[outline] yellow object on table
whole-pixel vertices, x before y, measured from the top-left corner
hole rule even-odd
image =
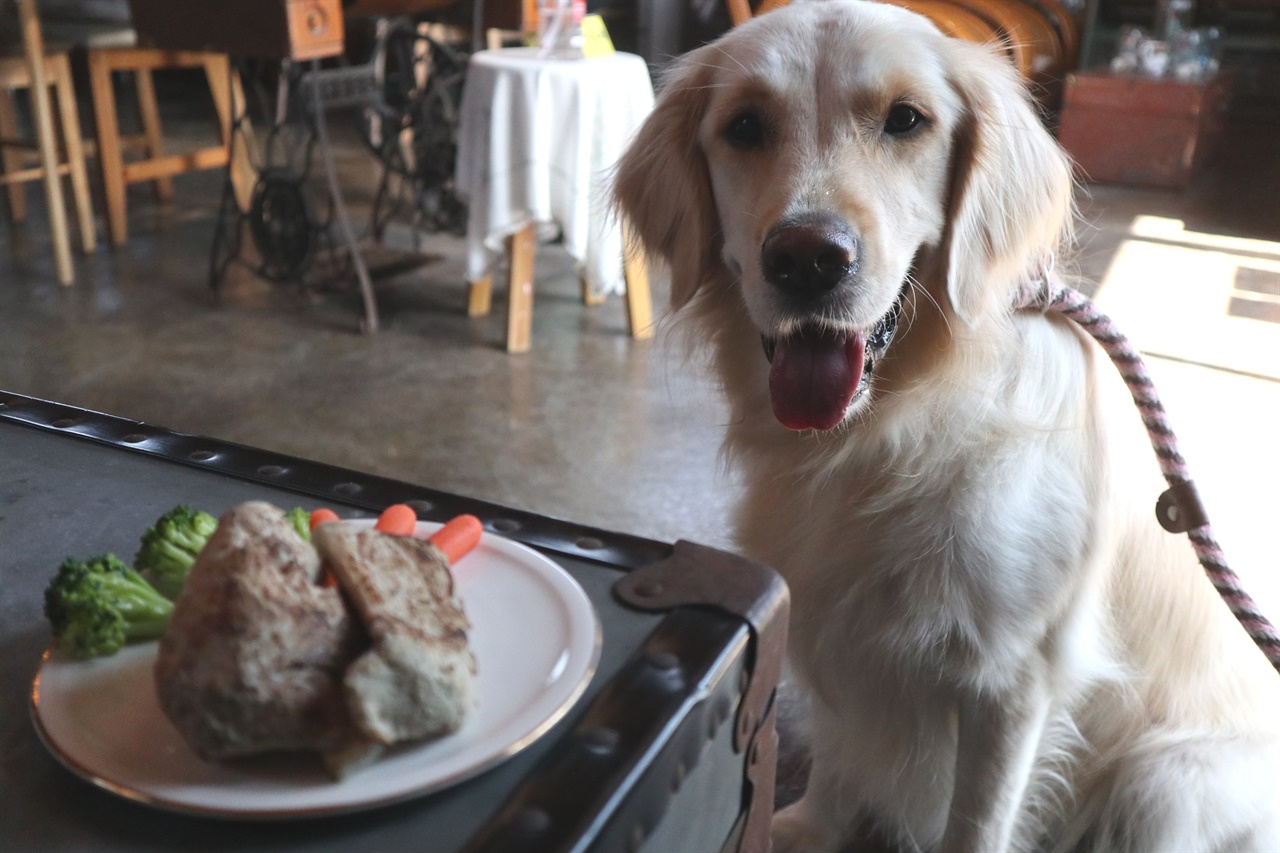
[[[581,22],[582,42],[582,50],[584,58],[593,58],[612,55],[615,50],[602,17],[597,14],[585,15]]]

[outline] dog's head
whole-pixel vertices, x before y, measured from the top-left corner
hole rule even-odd
[[[890,355],[896,327],[929,309],[941,312],[941,325],[977,325],[1006,309],[1010,286],[1026,269],[1054,250],[1069,210],[1071,183],[1068,160],[1040,124],[1014,68],[991,50],[945,37],[924,18],[896,7],[857,0],[797,4],[762,16],[682,58],[671,70],[654,111],[618,166],[617,201],[647,249],[664,261],[672,276],[672,307],[678,309],[703,292],[732,290],[762,340],[773,412],[790,429],[829,429],[872,404],[876,363]]]

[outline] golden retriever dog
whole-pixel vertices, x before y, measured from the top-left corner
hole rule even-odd
[[[1016,72],[990,48],[946,38],[923,18],[898,7],[854,0],[795,4],[759,17],[674,63],[651,116],[617,168],[615,198],[643,245],[670,270],[673,319],[702,343],[730,404],[724,454],[745,476],[737,530],[742,549],[781,570],[793,593],[790,665],[807,698],[813,761],[806,794],[774,818],[776,850],[837,850],[868,831],[910,850],[1280,851],[1280,679],[1205,579],[1185,538],[1159,529],[1152,509],[1163,484],[1139,416],[1103,351],[1061,315],[1012,309],[1014,287],[1048,263],[1071,227],[1070,161],[1043,128]]]

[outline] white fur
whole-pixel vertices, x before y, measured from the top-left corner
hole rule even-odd
[[[1215,595],[1184,540],[1157,528],[1152,508],[1162,485],[1138,417],[1101,350],[1063,319],[1008,310],[1010,288],[1059,247],[1071,216],[1069,163],[1037,119],[1014,72],[987,49],[945,38],[920,17],[888,5],[832,0],[770,12],[679,61],[652,116],[618,168],[617,200],[647,248],[671,269],[673,306],[709,352],[732,409],[724,448],[747,482],[738,518],[741,546],[784,573],[794,597],[789,654],[811,703],[814,764],[806,796],[774,820],[778,850],[835,850],[870,821],[907,849],[958,851],[1045,850],[1280,850],[1280,680]],[[862,252],[856,279],[819,321],[835,328],[868,328],[887,311],[906,280],[911,284],[898,335],[840,426],[827,432],[790,432],[772,417],[762,337],[784,335],[799,321],[764,279],[759,258],[764,235],[782,217],[817,209],[837,212],[858,235]],[[745,109],[764,117],[770,134],[758,150],[727,145],[724,126]],[[922,110],[929,124],[907,140],[880,131],[888,108],[904,99]]]

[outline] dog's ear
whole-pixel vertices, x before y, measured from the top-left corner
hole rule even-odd
[[[952,81],[966,108],[957,130],[953,148],[946,234],[942,244],[947,267],[946,290],[956,315],[968,323],[1005,305],[1015,280],[1052,256],[1064,240],[1072,222],[1072,185],[1070,160],[1040,122],[1021,78],[1009,62],[986,47],[948,39],[956,60],[952,65]]]
[[[698,124],[705,111],[712,69],[704,60],[704,50],[693,51],[674,66],[665,81],[655,107],[617,166],[614,187],[615,202],[646,250],[666,262],[671,276],[671,308],[680,309],[719,263],[716,239],[719,230],[707,165],[698,141]]]

